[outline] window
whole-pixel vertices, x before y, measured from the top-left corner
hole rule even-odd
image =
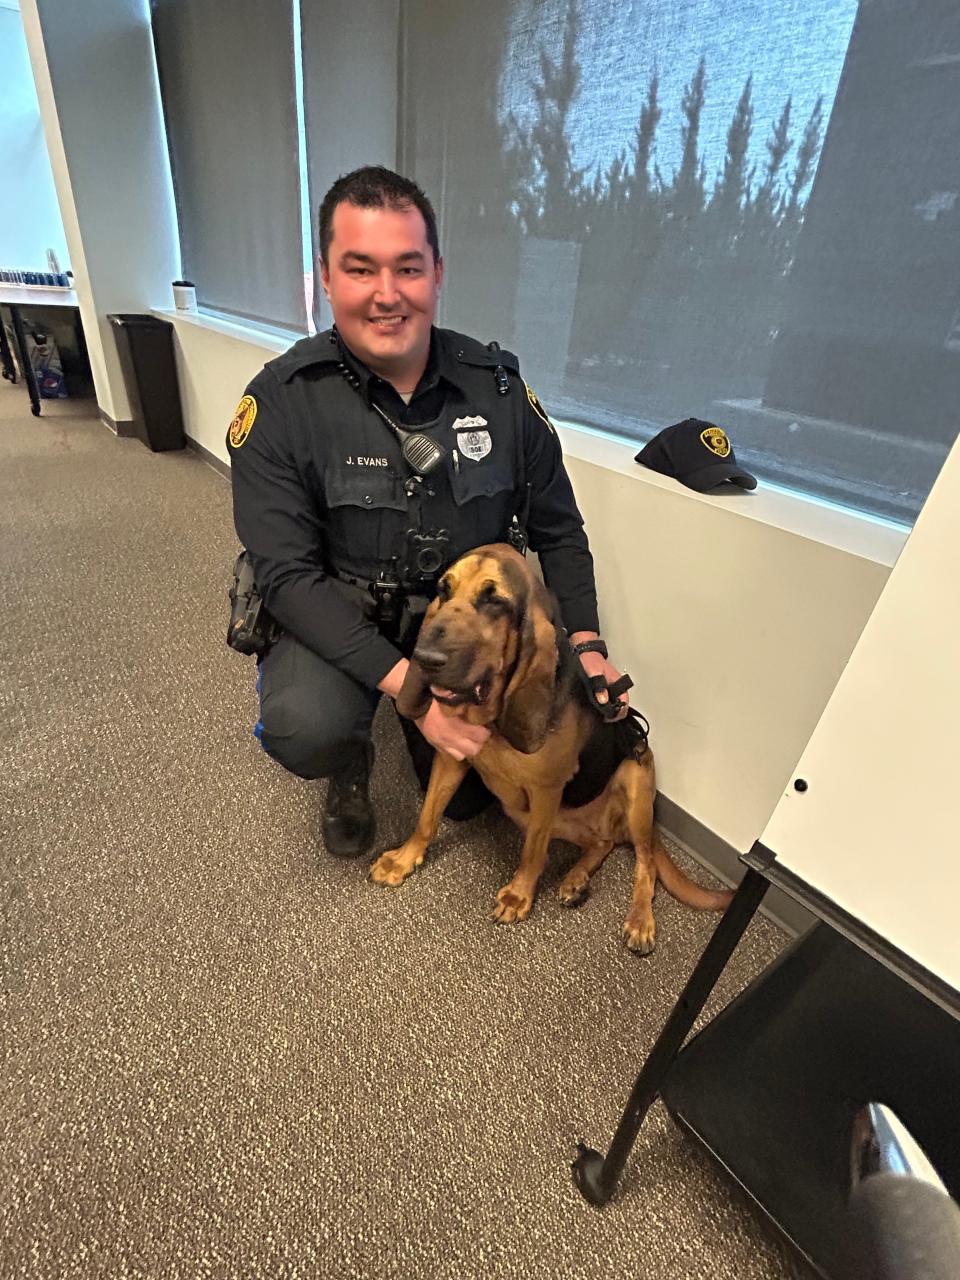
[[[740,458],[760,477],[906,522],[913,520],[957,432],[960,408],[960,6],[943,0],[671,0],[491,0],[483,6],[410,0],[405,6],[401,163],[435,197],[447,261],[443,323],[516,349],[526,375],[556,415],[643,441],[680,417],[700,416],[728,427]]]

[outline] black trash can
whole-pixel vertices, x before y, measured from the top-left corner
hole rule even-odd
[[[173,325],[168,321],[146,314],[112,314],[107,317],[113,329],[136,436],[152,451],[178,450],[186,446],[173,344]]]

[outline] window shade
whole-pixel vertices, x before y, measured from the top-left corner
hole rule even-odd
[[[298,331],[306,330],[303,273],[292,17],[292,2],[265,4],[260,0],[152,0],[154,37],[179,220],[183,272],[196,286],[199,305],[248,320]]]

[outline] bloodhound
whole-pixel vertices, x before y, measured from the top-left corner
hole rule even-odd
[[[633,843],[636,855],[632,900],[622,931],[628,948],[645,955],[654,948],[655,931],[652,904],[657,877],[677,900],[698,909],[723,910],[732,895],[696,886],[670,859],[654,827],[655,774],[652,752],[632,720],[607,722],[592,708],[575,668],[578,663],[556,621],[556,604],[519,553],[503,543],[470,551],[446,571],[439,584],[439,594],[427,611],[397,704],[401,714],[415,719],[423,715],[435,695],[446,713],[489,728],[492,734],[472,761],[460,761],[437,751],[417,828],[400,848],[385,852],[373,865],[371,875],[377,883],[398,885],[422,862],[444,810],[471,764],[525,835],[519,867],[510,882],[499,891],[493,917],[503,923],[524,920],[530,912],[552,837],[577,844],[584,853],[559,884],[559,897],[564,904],[577,905],[588,895],[590,878],[617,843]],[[601,760],[607,759],[606,776],[582,783]]]

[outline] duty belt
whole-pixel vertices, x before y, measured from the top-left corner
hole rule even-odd
[[[329,571],[330,575],[349,586],[354,587],[370,598],[374,605],[376,623],[388,630],[404,632],[422,617],[431,603],[431,597],[411,589],[394,579],[367,579],[343,570],[334,569]]]
[[[400,592],[401,584],[395,581],[379,580],[373,580],[361,577],[340,569],[333,569],[329,571],[329,575],[347,584],[358,588],[372,595],[376,588]]]
[[[341,568],[334,568],[328,571],[330,577],[334,577],[340,582],[346,582],[347,586],[354,586],[376,600],[397,600],[397,602],[424,600],[424,609],[434,596],[425,595],[421,588],[417,590],[417,585],[408,585],[393,577],[380,577],[373,579],[358,576],[357,573],[349,573]]]

